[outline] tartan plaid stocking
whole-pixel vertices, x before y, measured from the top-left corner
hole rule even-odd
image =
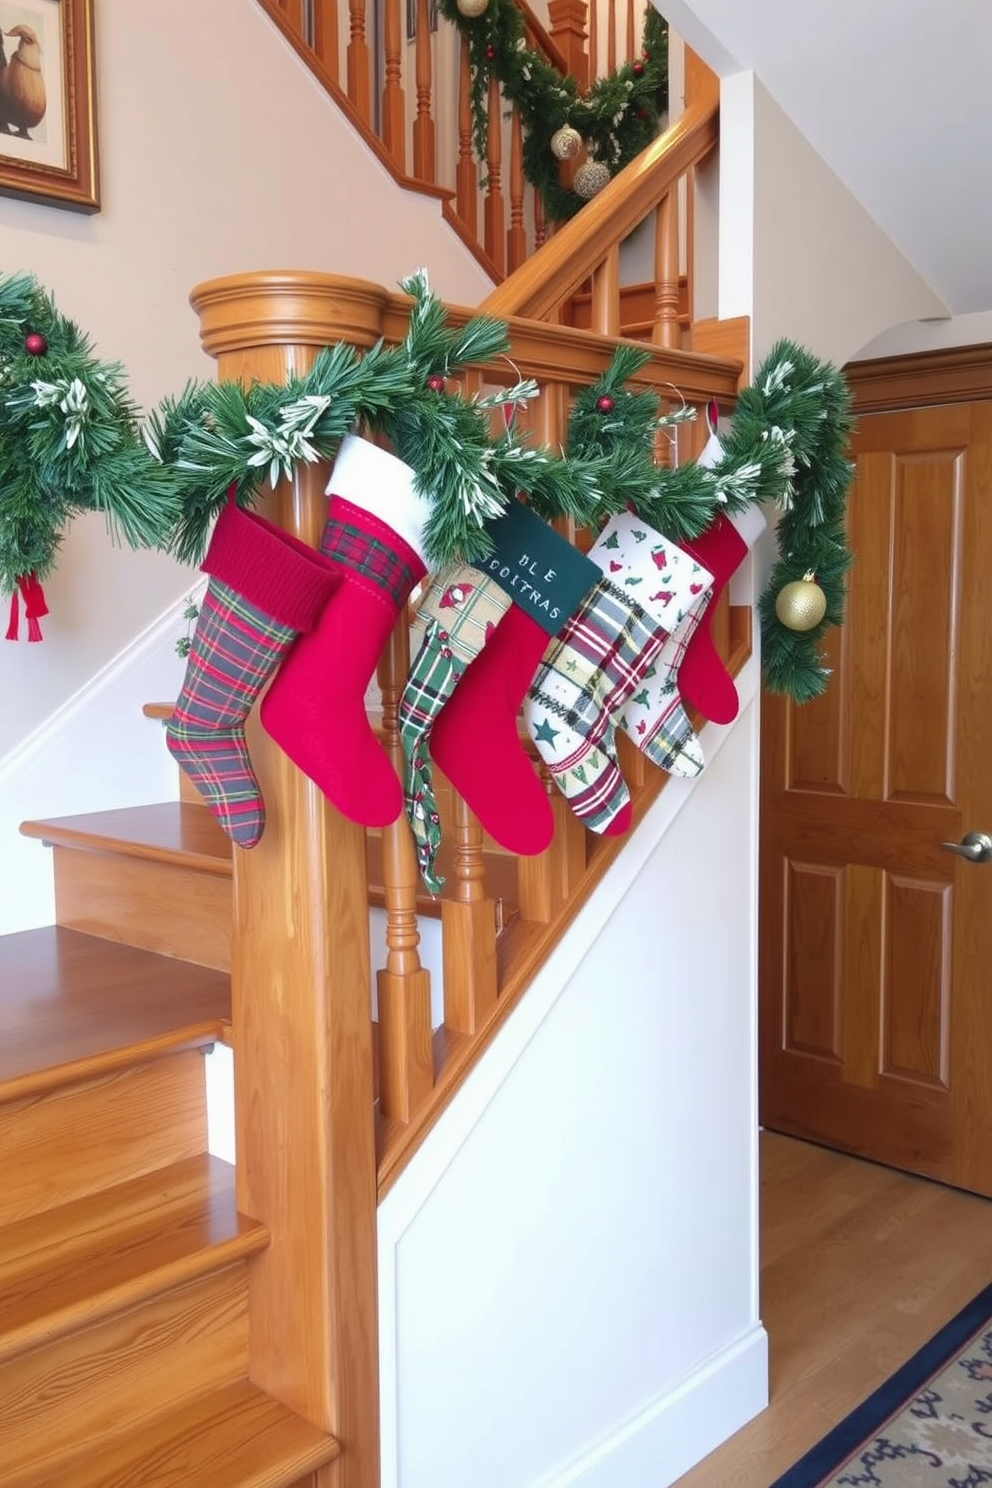
[[[418,865],[427,888],[433,894],[439,893],[445,881],[436,874],[435,864],[442,837],[428,750],[434,722],[470,662],[479,654],[512,603],[507,593],[494,581],[470,565],[458,565],[448,569],[433,581],[419,608],[416,621],[424,626],[423,637],[398,708],[399,731],[405,758],[404,803],[416,846]]]
[[[413,471],[396,457],[356,436],[348,436],[343,442],[327,488],[332,497],[320,548],[341,578],[315,629],[295,643],[263,700],[259,716],[266,731],[344,816],[367,826],[384,826],[395,820],[403,808],[403,792],[389,758],[372,731],[365,709],[365,695],[383,648],[415,584],[424,576],[422,534],[429,512],[429,502],[415,493]]]
[[[313,626],[336,581],[335,569],[313,549],[261,518],[230,502],[216,524],[202,568],[211,576],[192,640],[184,682],[166,733],[168,750],[199,791],[213,814],[237,847],[250,848],[258,842],[264,827],[264,804],[245,744],[244,725],[253,703],[297,634]]]
[[[602,571],[598,583],[546,653],[528,694],[525,717],[531,736],[575,814],[592,830],[602,833],[613,822],[615,833],[626,829],[630,819],[630,799],[615,754],[615,720],[636,692],[667,637],[683,623],[689,608],[710,585],[711,575],[678,547],[630,513],[613,517],[589,554]]]
[[[544,789],[518,733],[518,714],[543,651],[599,577],[596,566],[520,502],[514,502],[492,528],[495,552],[477,565],[487,578],[495,580],[513,601],[480,654],[471,662],[432,728],[430,747],[433,759],[474,812],[487,832],[508,851],[530,856],[546,849],[554,833],[554,817]]]

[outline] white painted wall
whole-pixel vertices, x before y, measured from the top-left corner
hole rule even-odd
[[[401,275],[425,263],[439,292],[454,302],[475,304],[492,285],[442,220],[436,199],[399,196],[394,184],[253,0],[102,0],[96,8],[97,82],[103,210],[91,218],[45,206],[0,198],[1,271],[31,270],[54,293],[61,308],[91,333],[100,356],[126,364],[136,398],[146,407],[193,376],[212,377],[214,365],[200,352],[196,318],[187,303],[190,287],[206,278],[244,270],[291,267],[354,275],[392,286]],[[98,518],[80,520],[69,534],[48,592],[51,608],[42,645],[0,643],[0,761],[189,587],[190,575],[163,556],[113,550]],[[402,231],[382,231],[383,222],[396,224],[402,212]]]
[[[477,1070],[379,1208],[383,1488],[560,1488],[579,1481],[588,1488],[664,1488],[765,1404],[765,1341],[757,1313],[755,1214],[754,856],[755,852],[756,663],[741,676],[742,716],[732,729],[706,729],[707,769],[697,783],[673,781],[547,964]]]

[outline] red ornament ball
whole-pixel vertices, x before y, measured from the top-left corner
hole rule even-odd
[[[427,378],[426,386],[433,392],[442,392],[445,386],[443,377],[437,374],[434,374]]]
[[[643,108],[639,108],[637,111],[637,117],[641,120],[646,120],[649,116],[647,110]]]
[[[485,48],[485,55],[486,59],[491,61],[495,58],[496,54],[495,46],[491,43],[488,43]]]
[[[33,356],[42,356],[47,353],[48,345],[46,338],[40,333],[30,333],[25,337],[24,344],[24,348],[27,353]]]
[[[641,76],[644,71],[644,65],[643,61],[635,61],[632,66],[632,71],[635,76]]]
[[[596,409],[601,413],[609,413],[615,408],[615,401],[611,396],[604,394],[599,397],[596,402]]]

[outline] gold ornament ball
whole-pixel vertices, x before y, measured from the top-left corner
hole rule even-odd
[[[573,185],[578,195],[587,201],[593,197],[607,185],[610,179],[610,173],[608,167],[599,162],[589,161],[579,167],[575,174]]]
[[[565,125],[554,132],[550,142],[553,155],[561,161],[574,159],[578,154],[582,146],[582,138],[579,132],[571,126]]]
[[[484,14],[488,7],[489,0],[456,0],[456,8],[461,15],[467,18],[476,18]]]
[[[775,613],[782,625],[795,632],[805,632],[814,629],[822,620],[826,612],[827,603],[825,593],[814,580],[805,578],[786,584],[778,593],[775,604]]]

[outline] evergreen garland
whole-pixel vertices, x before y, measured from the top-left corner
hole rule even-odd
[[[808,701],[824,693],[831,672],[823,663],[820,644],[828,626],[842,624],[847,572],[852,562],[846,539],[845,504],[854,469],[846,454],[852,426],[850,390],[839,370],[817,361],[804,349],[783,341],[775,349],[785,380],[801,388],[807,407],[790,443],[792,458],[791,478],[779,503],[782,509],[776,532],[778,557],[760,601],[763,677],[768,690],[790,696],[797,704]],[[805,579],[814,581],[822,591],[826,602],[824,617],[813,629],[801,632],[788,628],[776,614],[776,603],[784,585]]]
[[[52,299],[29,273],[0,277],[0,593],[12,595],[9,639],[18,636],[18,592],[28,605],[29,638],[41,639],[36,619],[46,611],[40,585],[53,571],[65,528],[74,516],[87,510],[102,513],[112,537],[135,547],[163,547],[168,542],[180,508],[175,473],[154,459],[140,438],[137,409],[127,392],[122,367],[95,359],[87,336],[58,311]]]
[[[519,112],[523,136],[523,168],[526,179],[541,193],[546,221],[568,220],[584,205],[584,198],[559,180],[559,163],[550,149],[552,136],[566,124],[579,131],[591,159],[606,165],[612,176],[633,160],[654,138],[668,100],[668,25],[651,3],[646,7],[641,56],[594,82],[583,97],[573,76],[563,76],[540,54],[526,45],[524,16],[513,0],[491,0],[482,15],[469,18],[459,12],[456,0],[438,0],[441,13],[468,39],[469,47],[474,150],[479,161],[485,163],[488,132],[488,96],[490,75],[496,76],[504,96]]]

